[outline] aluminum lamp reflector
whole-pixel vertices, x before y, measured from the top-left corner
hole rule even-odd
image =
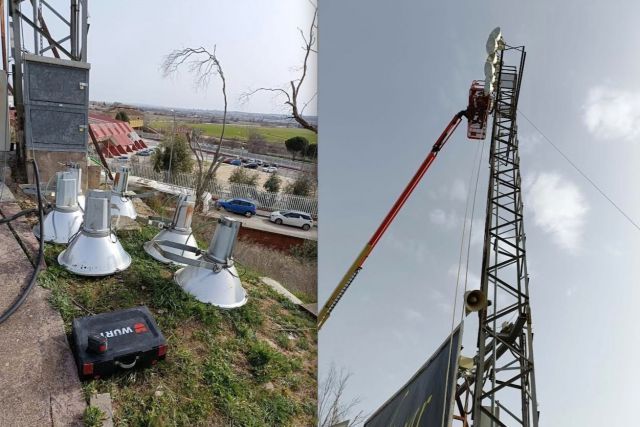
[[[188,293],[192,295],[198,300],[225,309],[231,309],[240,307],[246,304],[248,300],[246,290],[242,287],[237,271],[234,266],[224,268],[217,272],[207,269],[190,266],[177,270],[174,281]]]
[[[58,263],[72,273],[83,276],[105,276],[124,270],[131,265],[131,257],[123,248],[116,236],[111,230],[111,220],[110,205],[111,191],[91,190],[87,193],[84,223],[79,232],[71,241],[68,247],[58,255]]]
[[[132,219],[136,219],[137,215],[134,205],[133,205],[131,197],[127,196],[129,173],[129,168],[125,166],[119,166],[118,170],[114,179],[114,190],[111,196],[111,214],[114,216],[124,216]]]
[[[56,184],[56,201],[54,209],[46,215],[43,222],[44,232],[43,238],[45,242],[51,242],[59,244],[67,244],[70,240],[79,230],[81,226],[83,218],[83,214],[77,202],[76,181],[75,175],[69,172],[58,172]],[[40,226],[36,225],[33,230],[35,236],[40,239]]]
[[[83,211],[85,207],[85,197],[82,190],[82,170],[79,164],[75,163],[71,163],[66,171],[73,174],[76,180],[77,186],[77,198],[78,204]]]
[[[247,301],[247,294],[240,281],[238,273],[233,264],[232,252],[234,248],[241,222],[227,217],[218,219],[218,223],[207,252],[202,251],[197,248],[166,241],[157,241],[151,242],[163,256],[173,261],[182,262],[188,265],[175,273],[174,279],[178,285],[201,302],[208,303],[224,309],[230,309],[243,306]],[[201,256],[196,260],[177,255],[165,250],[169,248],[178,249]]]
[[[195,207],[195,197],[191,195],[181,195],[178,202],[172,221],[169,227],[159,232],[152,240],[147,242],[143,245],[144,249],[150,256],[159,261],[165,263],[172,263],[180,265],[187,265],[184,263],[174,261],[162,256],[152,243],[155,241],[169,241],[192,247],[197,247],[197,243],[192,233],[191,224]],[[166,251],[191,259],[198,259],[200,256],[193,252],[169,247],[164,247]]]

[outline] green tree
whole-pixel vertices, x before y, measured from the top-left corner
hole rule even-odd
[[[310,159],[316,159],[317,157],[317,145],[316,143],[313,143],[309,144],[305,152],[305,156],[309,158]]]
[[[294,182],[289,183],[285,189],[285,192],[291,194],[301,196],[308,196],[312,193],[313,187],[313,182],[311,178],[306,174],[300,174]]]
[[[248,185],[254,187],[257,185],[258,179],[258,174],[254,172],[255,173],[250,173],[244,168],[240,167],[236,167],[232,173],[229,177],[228,182],[231,183],[241,184]]]
[[[121,121],[128,122],[130,121],[128,116],[126,112],[124,111],[120,111],[116,114],[115,119]]]
[[[305,138],[301,136],[295,136],[285,141],[285,145],[288,152],[292,153],[292,157],[294,161],[297,153],[304,155],[309,144],[309,141]]]
[[[263,187],[266,191],[270,192],[275,193],[279,192],[281,184],[281,180],[280,178],[277,174],[274,173],[269,176],[269,178],[264,182]]]
[[[192,172],[193,164],[192,154],[186,139],[186,137],[180,134],[176,134],[173,143],[173,154],[171,154],[171,139],[170,137],[162,141],[160,145],[160,149],[155,152],[152,160],[153,160],[154,171],[169,171],[169,165],[171,162],[171,173],[184,172]]]

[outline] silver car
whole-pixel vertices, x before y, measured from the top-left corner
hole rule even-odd
[[[297,211],[276,211],[271,213],[269,220],[279,225],[283,224],[288,225],[299,227],[306,231],[310,229],[313,225],[313,220],[310,214],[305,212]]]

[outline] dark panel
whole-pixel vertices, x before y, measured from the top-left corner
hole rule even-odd
[[[87,126],[87,114],[85,110],[79,109],[54,109],[50,107],[32,106],[27,106],[26,111],[27,121],[30,125],[27,130],[27,134],[28,148],[39,150],[64,151],[82,151],[86,149],[88,135]]]
[[[53,64],[30,61],[25,61],[25,71],[26,87],[27,91],[25,95],[25,103],[44,102],[48,102],[60,104],[68,104],[80,106],[88,104],[88,69],[71,67]]]
[[[460,341],[460,325],[453,333],[406,385],[402,388],[367,420],[364,427],[447,427],[449,422],[453,394],[455,390],[455,381],[457,372]]]

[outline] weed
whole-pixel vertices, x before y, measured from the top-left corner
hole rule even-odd
[[[160,264],[147,255],[142,248],[142,243],[156,235],[157,229],[143,226],[141,231],[121,232],[118,238],[132,258],[131,268],[110,277],[84,278],[72,275],[58,265],[56,259],[64,247],[54,245],[46,247],[45,255],[48,268],[39,275],[39,284],[51,291],[51,304],[61,312],[68,333],[74,317],[143,305],[150,309],[167,339],[169,349],[166,361],[146,370],[136,370],[85,383],[83,388],[86,398],[95,393],[111,393],[114,409],[114,420],[117,425],[138,426],[188,426],[207,425],[260,426],[315,425],[315,382],[316,339],[313,319],[266,286],[260,284],[259,279],[264,273],[254,268],[237,267],[243,284],[249,294],[249,302],[240,309],[224,310],[199,302],[182,290],[172,279],[176,268]],[[273,324],[301,329],[296,333],[298,346],[291,346],[286,356],[277,349],[280,331]],[[303,338],[309,344],[305,350],[299,346]],[[267,382],[274,384],[273,390],[265,387]]]
[[[92,406],[88,406],[85,410],[83,416],[84,425],[87,427],[98,427],[102,426],[102,422],[106,417],[106,415],[100,408]]]

